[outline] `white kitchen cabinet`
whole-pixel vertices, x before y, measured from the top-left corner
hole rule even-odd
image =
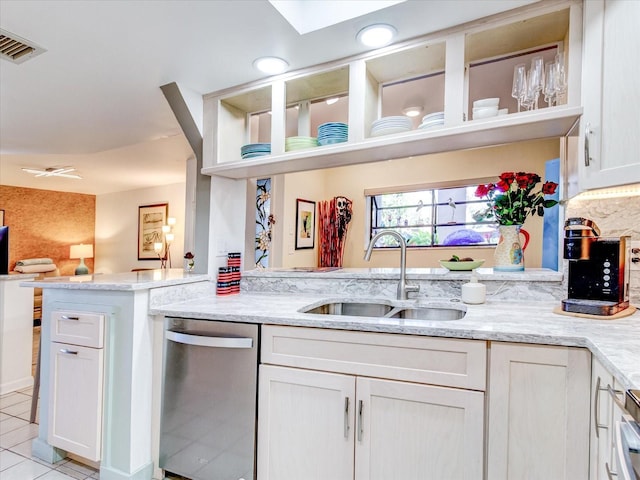
[[[483,479],[484,393],[464,390],[266,365],[262,365],[260,371],[258,442],[258,475],[259,479],[351,480],[385,480],[396,478],[423,480],[448,478],[457,479]]]
[[[236,179],[266,176],[313,169],[335,167],[544,138],[565,136],[582,114],[580,102],[580,76],[582,25],[582,3],[574,0],[536,4],[368,53],[218,92],[204,95],[204,114],[203,173]],[[469,68],[484,64],[497,64],[513,56],[544,50],[556,47],[566,58],[568,90],[562,105],[546,108],[541,100],[539,110],[517,113],[512,106],[509,115],[473,121],[466,119],[470,106],[480,93],[500,97],[505,107],[511,100],[512,71],[507,71],[488,79],[482,75],[469,76]],[[425,114],[444,110],[444,124],[441,128],[411,131],[377,137],[370,136],[371,123],[383,115],[401,115],[406,105],[399,104],[390,107],[383,102],[385,87],[434,76],[442,78],[443,86],[430,89],[424,104]],[[348,122],[343,113],[324,120],[347,122],[350,129],[347,142],[296,151],[286,151],[284,139],[292,134],[287,124],[296,124],[293,134],[315,136],[314,126],[318,123],[311,106],[336,95],[348,100]],[[271,155],[241,160],[240,149],[244,143],[271,142]],[[288,116],[298,106],[297,122],[288,121]],[[479,82],[491,84],[488,89],[477,89]]]
[[[99,461],[101,457],[102,417],[104,362],[103,337],[104,325],[104,315],[92,313],[57,311],[51,315],[52,330],[49,357],[49,369],[50,388],[48,408],[49,416],[48,440],[49,444],[93,461]],[[61,343],[60,340],[73,340],[75,343]]]
[[[637,133],[640,107],[640,90],[637,85],[640,74],[640,63],[635,60],[640,47],[640,36],[637,31],[640,20],[640,2],[633,0],[589,0],[584,3],[584,41],[582,89],[584,110],[581,140],[584,147],[580,155],[580,186],[582,190],[622,185],[640,182],[640,137]]]
[[[353,478],[354,464],[353,456],[355,384],[354,377],[346,375],[265,365],[261,365],[259,377],[258,436],[257,469],[259,479],[284,480],[324,480],[328,479],[345,480]]]
[[[584,349],[564,347],[502,343],[491,343],[489,356],[487,478],[494,480],[524,479],[533,480],[569,480],[589,478],[589,452],[590,380],[591,376],[590,353]]]
[[[479,480],[483,478],[484,460],[484,399],[486,342],[376,333],[337,331],[296,327],[264,326],[262,332],[258,419],[258,479],[263,480],[311,479],[358,480],[400,478],[422,480],[449,479]],[[427,379],[439,381],[447,387],[424,384]],[[472,385],[479,390],[464,389],[461,385]]]
[[[590,471],[592,480],[610,480],[609,473],[612,469],[612,428],[613,402],[607,388],[614,386],[614,378],[594,357],[592,364],[591,396],[592,402],[591,425]]]

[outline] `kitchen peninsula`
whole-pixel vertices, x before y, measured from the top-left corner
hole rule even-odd
[[[422,285],[418,300],[409,300],[409,304],[454,308],[466,311],[462,318],[450,321],[320,315],[302,312],[324,303],[359,299],[363,301],[394,299],[398,269],[345,269],[323,273],[273,270],[244,272],[242,294],[223,297],[214,296],[215,284],[202,275],[191,275],[172,270],[97,276],[78,282],[72,277],[33,283],[44,288],[45,316],[50,320],[56,311],[97,313],[106,315],[104,351],[104,411],[101,422],[101,479],[162,478],[158,463],[160,403],[164,317],[215,320],[262,324],[264,343],[266,333],[288,328],[337,339],[346,334],[381,336],[409,340],[470,342],[493,354],[503,348],[516,353],[534,349],[535,357],[549,350],[578,354],[578,364],[585,375],[580,376],[580,387],[588,393],[591,374],[590,357],[602,364],[624,389],[640,387],[640,364],[636,361],[640,347],[640,313],[617,320],[590,320],[553,314],[563,294],[562,274],[554,271],[533,269],[520,273],[493,273],[492,269],[479,269],[479,280],[487,285],[487,302],[482,305],[465,305],[459,302],[459,285],[469,280],[469,273],[455,273],[440,269],[408,269],[408,281]],[[51,352],[51,322],[43,322],[43,372],[39,439],[34,444],[34,454],[50,460],[65,454],[48,444],[48,429],[52,422],[50,410],[54,390],[47,360]],[[574,434],[580,434],[580,445],[588,450],[589,401],[570,415],[582,421]],[[486,379],[473,388],[482,391],[492,387]],[[565,367],[568,379],[575,377],[570,359]],[[61,405],[60,415],[78,414]],[[485,429],[492,433],[492,416]]]

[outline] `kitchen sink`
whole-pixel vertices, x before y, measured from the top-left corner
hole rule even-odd
[[[418,320],[448,321],[461,319],[465,316],[466,310],[462,307],[456,307],[441,305],[425,305],[419,304],[407,305],[406,302],[394,304],[393,301],[382,300],[380,301],[334,301],[325,303],[309,308],[304,308],[300,311],[306,313],[328,315],[357,316],[388,318],[394,318]]]

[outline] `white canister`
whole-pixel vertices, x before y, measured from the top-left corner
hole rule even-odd
[[[474,270],[469,282],[462,285],[461,290],[461,298],[464,303],[471,304],[481,304],[485,302],[486,294],[486,287],[484,284],[478,283],[477,276]]]

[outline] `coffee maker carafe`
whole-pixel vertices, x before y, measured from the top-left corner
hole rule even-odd
[[[569,218],[565,223],[564,258],[568,260],[568,298],[562,301],[562,311],[604,316],[613,315],[629,307],[629,265],[627,260],[629,256],[629,236],[609,238],[600,237],[600,230],[592,220],[581,218]]]

